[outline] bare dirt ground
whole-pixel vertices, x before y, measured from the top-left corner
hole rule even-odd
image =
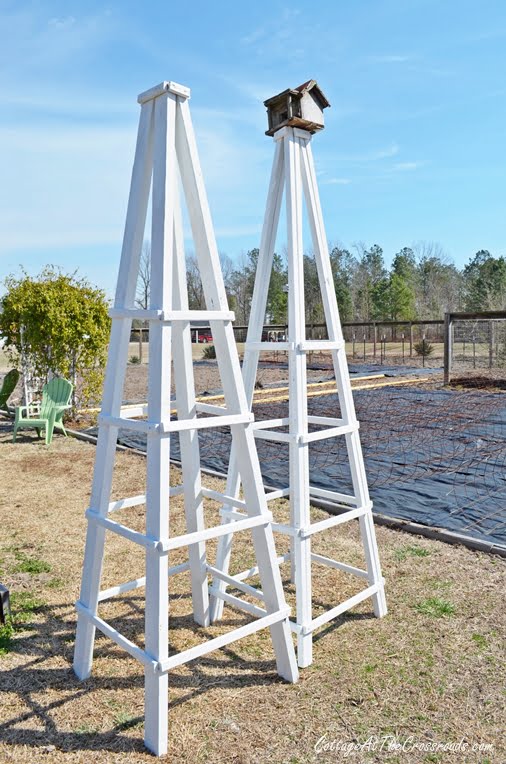
[[[194,362],[195,387],[197,395],[220,390],[222,386],[216,360],[204,361],[202,357],[203,350],[206,346],[202,344],[192,346]],[[144,343],[143,358],[143,363],[128,363],[124,391],[124,402],[136,402],[147,401],[147,391],[149,346]],[[288,371],[283,362],[273,368],[260,368],[257,377],[257,382],[262,386],[267,386],[272,383],[285,381],[288,377]],[[308,381],[326,378],[333,373],[329,370],[308,370]],[[12,366],[3,352],[0,349],[0,384],[5,374]],[[22,395],[22,386],[20,381],[9,402],[11,406],[21,403]],[[130,343],[129,358],[133,358],[138,351],[137,343]],[[238,349],[239,353],[243,353],[243,345],[239,344]]]
[[[391,762],[414,764],[451,761],[487,764],[506,761],[504,741],[503,648],[505,564],[502,559],[377,527],[390,614],[382,620],[374,619],[369,600],[320,631],[315,641],[313,665],[302,671],[298,685],[289,685],[277,679],[268,632],[264,631],[170,673],[169,761],[253,764],[267,762],[301,764],[314,761]],[[95,452],[94,446],[57,436],[48,448],[28,430],[15,445],[10,443],[10,423],[0,426],[2,464],[0,578],[12,592],[14,632],[0,631],[0,761],[18,764],[47,762],[113,764],[154,761],[143,748],[143,674],[141,666],[102,636],[97,637],[93,676],[83,683],[77,680],[71,669],[75,629],[74,601],[78,598],[85,530],[84,510],[87,505]],[[178,651],[248,620],[227,607],[223,624],[207,629],[193,627],[187,573],[170,579],[171,650]],[[103,587],[143,574],[143,554],[137,546],[108,533]],[[143,644],[143,589],[101,605],[101,614],[131,639]],[[357,580],[330,568],[314,568],[314,615],[357,591]],[[314,551],[357,565],[363,564],[355,522],[329,531],[314,542]],[[145,459],[130,453],[117,453],[113,499],[143,492]],[[406,752],[364,749],[348,754],[324,749],[335,740],[347,746],[390,735],[407,747]],[[461,741],[494,746],[489,752],[433,753],[413,749],[413,744],[457,743]],[[236,535],[234,572],[252,562],[250,540]],[[171,533],[184,530],[180,497],[171,503]],[[142,529],[143,506],[122,512],[120,521]],[[283,574],[290,605],[295,600],[284,566]],[[210,501],[207,518],[216,520],[218,506]],[[222,482],[208,477],[205,484],[222,491]],[[286,504],[280,501],[275,514],[286,517]],[[173,565],[185,559],[179,549],[170,560]],[[275,537],[280,551],[285,550],[286,538]],[[174,467],[170,482],[179,482],[180,474]],[[325,517],[323,512],[314,509],[313,520]],[[209,544],[209,558],[214,561],[214,544]]]
[[[124,394],[124,400],[130,402],[147,401],[147,379],[148,367],[144,365],[134,365],[130,364],[127,368],[127,373]],[[221,380],[216,361],[210,361],[203,364],[194,364],[195,388],[197,396],[208,392],[216,392],[222,389]],[[260,368],[257,377],[257,383],[264,387],[270,384],[288,379],[288,370],[282,366],[275,368]],[[331,371],[316,371],[308,371],[308,380],[317,380],[331,376]]]

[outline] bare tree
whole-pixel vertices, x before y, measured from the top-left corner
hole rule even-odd
[[[139,266],[139,270],[135,303],[141,309],[145,310],[149,309],[150,291],[151,255],[151,245],[149,241],[145,241],[142,247]],[[147,326],[146,322],[140,321],[135,321],[136,327],[139,333],[139,360],[141,364],[143,360],[143,336],[144,330]]]
[[[142,309],[147,310],[149,306],[150,288],[150,277],[151,255],[151,245],[149,241],[145,241],[142,247],[140,259],[136,298],[136,305]]]
[[[206,308],[205,303],[204,292],[199,267],[196,257],[192,254],[186,258],[186,269],[189,305],[190,309],[195,310],[202,310]]]

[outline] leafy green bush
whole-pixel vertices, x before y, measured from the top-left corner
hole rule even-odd
[[[215,346],[213,345],[206,345],[203,350],[202,356],[203,358],[208,360],[212,359],[216,359],[216,353]]]
[[[136,364],[140,364],[140,360],[139,356],[135,355],[134,355],[130,357],[130,363],[136,365]]]
[[[449,602],[435,597],[431,597],[415,605],[414,608],[418,613],[431,617],[439,618],[454,615],[455,611],[455,606]]]
[[[77,385],[73,402],[74,406],[86,404],[100,400],[110,327],[107,302],[103,291],[93,287],[84,279],[78,279],[75,274],[67,274],[48,265],[37,277],[33,278],[23,271],[20,276],[11,275],[3,281],[7,291],[0,301],[0,337],[5,339],[4,347],[11,362],[17,361],[23,349],[37,377],[47,380],[50,374],[68,379]]]

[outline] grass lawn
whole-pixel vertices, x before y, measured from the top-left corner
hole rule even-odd
[[[302,671],[298,685],[288,685],[276,677],[269,635],[266,630],[170,673],[169,761],[253,764],[259,762],[302,764],[313,761],[390,762],[504,762],[504,678],[501,647],[504,622],[505,563],[499,558],[378,527],[377,531],[390,613],[383,620],[374,619],[369,600],[320,631],[314,645],[314,665]],[[97,637],[93,677],[80,683],[71,670],[75,629],[74,602],[78,597],[85,529],[84,510],[87,506],[95,451],[94,446],[58,436],[48,448],[29,431],[13,446],[7,424],[0,431],[2,462],[0,580],[11,589],[14,628],[0,630],[0,762],[81,762],[101,764],[155,761],[143,748],[143,668],[103,636]],[[187,573],[171,579],[171,649],[175,652],[221,632],[226,627],[246,622],[248,617],[226,608],[224,623],[208,629],[193,628]],[[371,736],[395,735],[398,741],[485,744],[495,746],[489,753],[382,752],[365,749],[348,755],[325,749],[325,743],[362,744]],[[138,546],[108,534],[103,587],[143,575],[143,556]],[[142,644],[143,589],[101,605],[101,613],[129,638]],[[315,614],[356,592],[358,580],[334,570],[317,567],[314,576]],[[313,550],[360,566],[361,551],[355,522],[318,536]],[[113,499],[143,492],[145,459],[123,452],[117,455]],[[237,534],[237,571],[252,560],[249,543]],[[171,531],[175,534],[183,530],[181,499],[175,498],[171,508]],[[142,529],[143,507],[122,511],[120,521]],[[183,561],[184,553],[178,549],[171,558],[171,565]],[[286,517],[286,506],[280,502],[275,514]],[[221,482],[208,478],[209,487],[223,489]],[[208,511],[214,521],[218,506],[211,502]],[[287,584],[288,601],[293,604],[293,589]],[[287,540],[276,536],[280,552]],[[209,544],[209,558],[214,561],[214,544]],[[315,509],[314,520],[326,515]],[[175,468],[170,480],[180,481]]]

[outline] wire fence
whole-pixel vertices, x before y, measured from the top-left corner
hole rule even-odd
[[[452,355],[452,365],[454,373],[459,373],[463,371],[481,371],[486,370],[502,372],[506,372],[506,319],[482,320],[453,320]]]

